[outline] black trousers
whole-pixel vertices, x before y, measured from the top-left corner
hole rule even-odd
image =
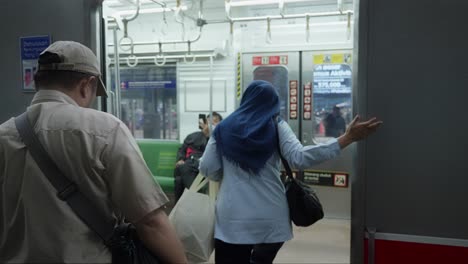
[[[224,242],[220,240],[216,239],[215,242],[215,263],[218,264],[271,264],[276,256],[278,251],[283,246],[283,242],[278,243],[260,244],[253,245],[247,244],[232,244]]]
[[[174,185],[175,203],[179,200],[183,193],[185,188],[189,188],[192,184],[195,178],[198,174],[198,161],[187,159],[183,165],[177,166],[174,170]]]

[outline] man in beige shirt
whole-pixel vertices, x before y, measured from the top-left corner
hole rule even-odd
[[[78,189],[103,212],[117,221],[124,218],[134,224],[141,241],[164,263],[186,263],[183,247],[162,208],[168,200],[148,169],[135,141],[124,124],[112,115],[88,108],[97,95],[106,95],[96,56],[87,48],[79,43],[60,41],[54,43],[41,54],[35,80],[38,91],[27,111],[29,119],[41,143],[64,175],[77,185]],[[72,210],[69,205],[57,197],[57,192],[35,163],[21,139],[13,118],[0,125],[0,263],[32,263],[36,262],[49,263],[111,263],[110,253],[102,241]]]

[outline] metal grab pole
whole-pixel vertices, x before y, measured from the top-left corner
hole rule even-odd
[[[212,128],[213,112],[213,56],[210,56],[210,105],[209,114],[210,112],[209,126],[210,132],[212,132]]]
[[[114,63],[114,67],[115,87],[115,98],[116,96],[114,103],[115,113],[114,113],[116,117],[120,119],[121,117],[121,98],[120,77],[120,61],[118,48],[117,41],[117,29],[115,28],[113,29],[114,43],[114,61],[118,62],[119,63]]]

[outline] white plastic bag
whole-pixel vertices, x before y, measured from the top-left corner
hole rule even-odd
[[[174,227],[179,238],[184,246],[186,255],[190,263],[199,263],[208,261],[214,249],[214,236],[215,214],[215,199],[218,187],[216,182],[210,182],[209,189],[210,195],[203,194],[197,192],[209,182],[208,179],[199,174],[195,179],[190,189],[186,189],[181,197],[171,212],[169,218]]]

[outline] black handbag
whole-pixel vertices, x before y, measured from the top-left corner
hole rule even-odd
[[[308,227],[324,217],[324,214],[322,206],[318,197],[314,190],[309,186],[298,180],[293,177],[291,169],[287,161],[282,155],[280,145],[278,127],[278,123],[276,120],[275,123],[277,134],[277,146],[280,157],[287,174],[287,177],[284,183],[286,191],[286,195],[288,203],[291,221],[297,226]]]
[[[110,219],[106,216],[89,200],[79,191],[75,183],[71,182],[59,169],[45,150],[34,132],[33,128],[30,123],[26,112],[15,119],[15,124],[22,140],[40,169],[57,191],[57,195],[59,199],[67,203],[79,218],[102,239],[104,244],[108,247],[112,255],[112,263],[117,264],[155,264],[159,263],[158,259],[149,251],[139,239],[134,226],[128,223],[123,223],[116,226],[114,219]]]

